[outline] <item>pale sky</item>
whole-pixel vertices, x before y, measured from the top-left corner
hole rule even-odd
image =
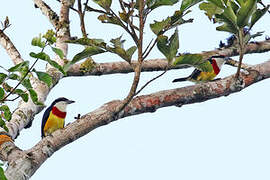
[[[30,180],[64,179],[69,180],[77,179],[110,180],[215,180],[251,180],[258,179],[263,180],[270,179],[269,171],[270,167],[269,142],[270,133],[269,128],[270,124],[268,110],[270,79],[255,84],[238,93],[201,103],[177,107],[162,108],[153,113],[148,113],[122,119],[94,130],[85,136],[59,150],[42,165]],[[73,121],[77,113],[84,114],[90,112],[109,101],[124,98],[127,94],[134,74],[119,74],[96,77],[71,77],[62,79],[49,95],[45,104],[49,105],[55,99],[62,96],[77,101],[68,108],[66,124]],[[35,9],[32,1],[2,1],[0,11],[0,20],[4,20],[8,15],[12,26],[5,31],[20,52],[23,58],[33,62],[29,55],[30,51],[38,52],[37,48],[31,46],[31,39],[39,34],[45,32],[52,27],[41,13],[39,9]],[[218,46],[220,40],[224,40],[230,36],[226,33],[215,31],[215,25],[212,25],[204,14],[194,7],[190,16],[194,18],[194,23],[179,27],[180,45],[180,52],[197,52],[212,50]],[[86,19],[88,34],[92,37],[102,38],[107,41],[123,34],[123,38],[128,38],[127,47],[132,45],[129,37],[119,28],[109,25],[100,23],[95,19],[96,15],[89,14]],[[148,94],[157,91],[192,85],[192,82],[170,83],[174,78],[183,77],[191,73],[192,69],[185,70],[172,70],[146,88],[141,94]],[[15,143],[21,149],[29,149],[40,140],[40,129],[42,116],[44,112],[43,110],[34,120],[32,127],[21,132]],[[269,13],[254,27],[252,32],[265,31],[264,35],[257,40],[263,40],[266,35],[270,35],[270,18]],[[179,3],[173,7],[165,7],[154,11],[150,17],[148,23],[153,21],[153,18],[162,19],[173,13],[179,7]],[[254,64],[261,63],[269,59],[270,53],[247,55],[243,58],[245,63]],[[71,23],[72,29],[72,36],[81,36],[77,14],[72,13]],[[120,61],[119,57],[111,54],[106,54],[93,57],[97,62],[114,61]],[[9,67],[11,62],[4,49],[0,48],[1,65]],[[236,72],[236,68],[226,65],[219,74],[221,78]],[[142,73],[141,85],[161,72]],[[72,45],[69,50],[69,58],[78,53],[81,47]],[[148,58],[164,58],[155,48]],[[147,26],[145,41],[149,42],[154,36]],[[48,1],[56,11],[59,4],[55,1]],[[37,68],[43,69],[44,63],[40,62]]]

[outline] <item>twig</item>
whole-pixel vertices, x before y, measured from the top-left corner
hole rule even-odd
[[[157,42],[157,37],[154,42],[148,51],[149,52],[143,52],[146,53],[143,57],[143,59],[147,58],[147,57],[150,53],[156,44]]]
[[[13,89],[12,87],[12,89],[9,93],[9,94],[4,97],[1,101],[6,101],[9,96],[14,93],[14,92],[26,77],[31,71],[37,62],[38,62],[39,58],[36,58],[35,62],[34,62],[30,68],[29,68],[27,72],[17,84]],[[44,46],[41,51],[42,52],[43,52],[46,46]],[[46,41],[45,45],[47,43]]]
[[[146,83],[136,92],[134,96],[138,95],[144,88],[152,82],[164,75],[167,71],[169,69],[165,68],[167,69],[159,75],[150,80]]]
[[[84,18],[85,12],[85,7],[83,11],[82,8],[81,0],[78,0],[78,14],[80,18],[80,24],[81,30],[83,37],[85,37],[86,39],[87,35],[87,34],[85,26]]]

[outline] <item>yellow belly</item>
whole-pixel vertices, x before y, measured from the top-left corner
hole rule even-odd
[[[201,72],[199,76],[198,75],[197,79],[192,79],[192,81],[199,82],[205,82],[213,80],[216,76],[215,72],[213,71],[211,72]]]
[[[46,136],[51,134],[58,129],[60,129],[64,127],[64,120],[65,120],[64,118],[60,118],[56,116],[51,113],[50,113],[49,117],[44,127],[43,132],[44,130],[44,135]]]

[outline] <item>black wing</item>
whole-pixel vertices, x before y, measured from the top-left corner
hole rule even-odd
[[[202,71],[198,69],[195,69],[189,77],[190,79],[194,79],[197,80],[197,78],[200,74]]]
[[[41,137],[45,137],[44,130],[45,125],[49,117],[50,112],[52,108],[52,106],[51,106],[49,107],[45,110],[45,111],[43,115],[41,127]]]

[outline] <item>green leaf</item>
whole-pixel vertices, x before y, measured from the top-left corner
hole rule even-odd
[[[94,46],[87,46],[84,50],[74,56],[71,62],[71,64],[74,64],[83,59],[94,55],[100,54],[105,52],[104,50],[98,47]]]
[[[62,50],[58,48],[51,47],[52,51],[55,52],[62,60],[64,58],[64,54]]]
[[[105,44],[103,39],[98,39],[82,38],[78,38],[80,39],[72,40],[64,41],[67,43],[77,44],[85,46],[99,46],[97,47],[105,48],[106,46],[106,42]]]
[[[269,10],[270,5],[268,5],[268,6],[262,9],[257,9],[253,14],[251,18],[250,28],[252,28],[257,21]]]
[[[7,74],[1,73],[0,74],[0,84],[2,84],[5,80],[7,76]]]
[[[236,24],[237,22],[237,17],[232,8],[230,1],[227,2],[227,7],[225,8],[223,13],[221,14],[224,15],[225,18],[224,19],[226,23],[230,23],[236,27],[237,28]]]
[[[47,84],[48,87],[51,87],[52,83],[52,77],[47,73],[34,70],[34,71],[37,75],[39,80],[42,81]]]
[[[2,100],[4,98],[5,94],[5,92],[3,88],[1,86],[0,88],[0,100]]]
[[[9,75],[8,78],[14,80],[20,80],[20,76],[14,73],[13,73]]]
[[[20,89],[14,89],[16,90],[12,93],[19,95],[22,99],[24,102],[28,102],[29,97],[27,93]]]
[[[159,21],[154,21],[154,23],[150,24],[150,27],[154,34],[155,33],[156,35],[160,35],[173,28],[185,23],[189,23],[193,22],[193,19],[184,20],[183,18],[183,14],[179,11],[175,11],[175,14],[174,12],[173,16],[168,17],[164,20],[157,22]]]
[[[131,59],[133,55],[137,49],[137,47],[135,46],[134,46],[130,47],[130,48],[126,50],[126,54],[127,54],[130,60],[131,60]]]
[[[8,121],[10,121],[12,117],[12,114],[8,106],[7,105],[3,105],[1,106],[0,107],[0,111],[2,111],[5,119]]]
[[[23,62],[18,64],[14,66],[7,70],[10,72],[14,72],[19,71],[19,72],[24,68],[22,67],[27,67],[27,69],[29,65],[29,61],[25,61]]]
[[[174,66],[179,65],[187,65],[192,66],[206,72],[210,72],[212,71],[212,67],[209,61],[203,60],[203,59],[202,55],[198,54],[185,54],[178,57],[176,57],[174,62],[173,63]]]
[[[114,16],[103,14],[99,16],[98,15],[98,20],[99,20],[103,23],[108,23],[117,25],[122,26],[122,24],[120,20]]]
[[[158,48],[163,54],[167,59],[170,63],[176,55],[177,52],[179,48],[179,43],[178,30],[176,29],[174,33],[170,38],[169,41],[167,36],[164,36],[162,35],[158,37],[157,46]]]
[[[110,11],[110,7],[111,7],[112,0],[92,0],[99,5],[101,7],[107,11]]]
[[[226,23],[224,23],[224,24],[217,27],[216,30],[221,31],[223,31],[235,34],[237,33],[237,29],[235,29],[235,27],[230,25]]]
[[[207,0],[210,2],[220,8],[224,9],[225,7],[223,1],[224,0]]]
[[[203,0],[182,0],[181,7],[180,6],[180,11],[183,12],[185,11],[191,7],[202,1]]]
[[[148,8],[153,10],[154,9],[161,6],[168,5],[172,5],[176,4],[179,0],[147,0],[146,3]]]
[[[57,69],[62,73],[65,75],[66,75],[66,73],[63,68],[62,66],[61,66],[56,62],[50,59],[49,55],[45,54],[47,53],[41,52],[37,54],[33,52],[31,52],[30,55],[31,57],[36,58],[43,60],[47,62],[51,65]]]
[[[238,12],[237,17],[237,25],[241,28],[242,28],[248,25],[249,21],[251,17],[251,16],[256,8],[256,6],[257,0],[249,0],[247,1],[243,4]]]
[[[42,37],[46,39],[50,44],[52,44],[56,43],[56,36],[55,38],[56,34],[53,30],[49,30],[46,32],[47,33],[42,36]]]
[[[38,96],[36,92],[37,91],[35,91],[31,88],[32,89],[28,89],[30,96],[34,104],[38,104]]]
[[[28,90],[32,88],[32,86],[29,79],[26,78],[20,83]]]
[[[160,32],[166,29],[166,26],[167,28],[170,24],[171,20],[172,19],[168,17],[168,18],[159,22],[158,21],[154,21],[154,23],[149,25],[151,26],[150,27],[154,34],[155,33],[157,35],[159,35]]]
[[[223,11],[223,9],[219,8],[219,7],[212,3],[206,2],[202,3],[199,6],[200,9],[205,11],[205,13],[211,21],[212,18],[213,20],[213,17],[217,14],[221,14]]]
[[[0,180],[7,180],[6,175],[5,177],[4,171],[2,167],[0,167]]]
[[[32,45],[35,46],[42,48],[43,48],[47,45],[46,44],[43,40],[42,42],[42,38],[40,34],[39,37],[34,37],[31,42]]]

